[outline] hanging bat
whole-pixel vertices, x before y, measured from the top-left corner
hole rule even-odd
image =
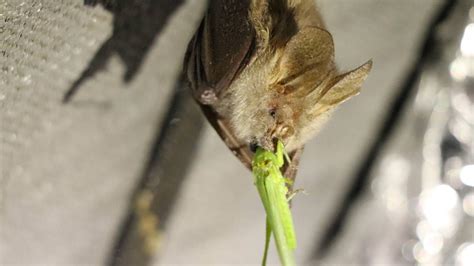
[[[274,150],[275,140],[281,139],[290,154],[292,163],[285,166],[285,177],[294,177],[304,143],[317,133],[334,109],[341,103],[358,93],[372,66],[371,60],[347,73],[339,73],[334,62],[334,46],[332,36],[326,29],[313,0],[210,0],[208,10],[199,28],[189,45],[185,60],[185,71],[195,98],[209,121],[229,148],[242,162],[246,167],[250,168],[253,151],[259,146],[268,150]]]

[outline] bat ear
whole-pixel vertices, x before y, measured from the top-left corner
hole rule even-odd
[[[348,72],[340,75],[336,77],[332,84],[324,95],[318,102],[325,105],[335,105],[341,103],[351,97],[359,93],[363,83],[367,77],[372,67],[372,60],[369,61],[355,69]]]
[[[334,57],[334,46],[331,34],[325,30],[317,27],[304,27],[286,43],[284,48],[274,71],[272,83],[283,86],[291,91],[295,90],[303,92],[316,87],[318,82],[322,81],[328,72],[334,69],[333,59]]]

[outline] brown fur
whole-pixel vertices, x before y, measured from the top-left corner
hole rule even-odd
[[[221,97],[214,107],[219,113],[228,118],[235,135],[240,141],[248,143],[255,142],[268,149],[273,149],[273,138],[281,138],[289,151],[299,148],[319,130],[336,106],[358,93],[371,68],[371,60],[356,69],[343,74],[339,74],[334,63],[334,47],[331,34],[324,27],[313,0],[252,0],[249,17],[256,34],[256,54]]]

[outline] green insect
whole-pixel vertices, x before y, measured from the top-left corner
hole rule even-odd
[[[280,259],[283,265],[288,266],[295,265],[293,252],[296,247],[296,240],[292,217],[287,196],[288,190],[286,186],[287,179],[283,177],[280,169],[284,163],[284,156],[285,154],[283,144],[279,141],[277,145],[275,153],[259,148],[257,150],[254,156],[252,164],[252,169],[255,179],[255,184],[257,188],[267,215],[266,224],[266,238],[264,256],[262,261],[262,265],[266,265],[266,261],[271,233],[273,233]]]

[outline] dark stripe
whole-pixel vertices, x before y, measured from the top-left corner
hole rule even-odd
[[[175,93],[163,123],[156,128],[156,137],[149,153],[148,160],[144,166],[139,183],[130,204],[128,214],[120,230],[114,247],[109,258],[108,265],[115,266],[120,265],[133,266],[147,265],[151,263],[152,255],[145,252],[144,239],[138,231],[139,219],[137,215],[135,206],[137,197],[145,190],[150,191],[153,196],[150,212],[158,218],[158,230],[163,231],[166,227],[172,209],[179,195],[181,186],[186,177],[189,167],[193,161],[203,124],[203,116],[186,87],[181,83],[176,86]]]

